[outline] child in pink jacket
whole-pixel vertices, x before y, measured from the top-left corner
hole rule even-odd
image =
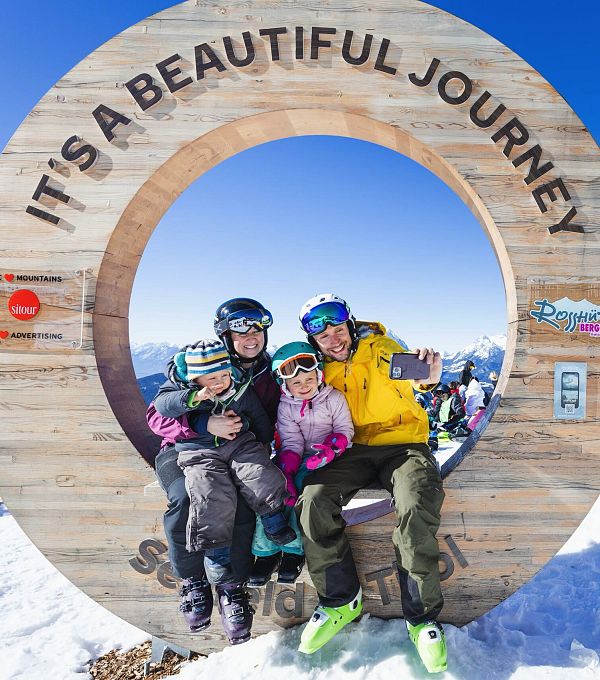
[[[295,505],[305,477],[313,470],[328,464],[350,447],[354,430],[348,405],[342,393],[323,382],[323,372],[315,349],[306,342],[293,342],[283,346],[273,355],[272,366],[273,373],[281,387],[282,392],[277,415],[277,430],[282,445],[275,461],[286,477],[288,496],[286,503],[291,509]],[[278,582],[293,583],[301,572],[304,562],[304,551],[295,513],[291,511],[288,522],[297,534],[296,540],[282,547],[269,541],[258,518],[252,548],[256,561],[247,585],[254,586],[265,585],[274,570],[278,568]]]

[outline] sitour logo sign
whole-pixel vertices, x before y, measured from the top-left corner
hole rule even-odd
[[[18,320],[28,320],[33,318],[40,312],[40,302],[38,297],[33,291],[25,289],[21,289],[12,294],[8,302],[8,308],[11,315]]]
[[[575,302],[566,296],[558,300],[552,302],[545,298],[533,301],[533,309],[529,309],[529,315],[536,320],[538,324],[545,324],[554,329],[569,333],[579,332],[586,333],[594,337],[600,337],[600,305],[584,299]]]

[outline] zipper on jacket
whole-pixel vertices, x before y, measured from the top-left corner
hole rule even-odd
[[[305,409],[306,405],[306,400],[303,400],[300,411],[300,417],[303,418],[304,416]]]
[[[314,426],[314,412],[309,414],[308,421],[308,429],[306,441],[310,442],[313,438]],[[312,398],[309,402],[309,411],[313,411]]]

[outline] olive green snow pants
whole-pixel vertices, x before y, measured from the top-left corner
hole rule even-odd
[[[436,536],[444,494],[441,479],[434,459],[426,444],[375,446],[355,444],[331,463],[307,475],[296,508],[303,537],[308,569],[322,604],[335,607],[348,603],[357,594],[360,584],[350,547],[344,532],[345,522],[341,515],[342,509],[359,490],[377,482],[392,494],[397,521],[392,538],[396,554],[403,612],[406,619],[413,624],[436,618],[443,605],[439,569],[439,548]]]

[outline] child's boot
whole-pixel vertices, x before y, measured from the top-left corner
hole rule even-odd
[[[440,624],[436,621],[428,621],[417,625],[413,625],[406,621],[406,624],[410,639],[414,644],[424,665],[430,673],[438,673],[447,670],[447,652],[444,633]]]
[[[277,581],[280,583],[290,584],[294,583],[301,573],[305,560],[304,555],[300,555],[291,553],[284,553],[278,569],[278,576]]]
[[[245,589],[244,584],[230,584],[216,585],[218,600],[218,606],[224,631],[231,645],[241,644],[250,640],[254,611],[250,604],[247,591]]]
[[[282,554],[280,551],[272,555],[256,557],[255,561],[248,579],[247,585],[251,587],[260,587],[265,585],[270,580],[273,573],[279,565],[281,560]]]
[[[321,605],[317,606],[313,615],[303,630],[298,651],[307,654],[312,654],[322,647],[338,633],[349,623],[360,615],[362,611],[362,592],[360,588],[358,593],[352,601],[340,607],[326,607]]]
[[[182,585],[179,592],[180,598],[180,609],[189,627],[191,632],[198,632],[209,627],[213,606],[213,596],[210,584],[205,577],[193,577],[182,580]]]
[[[296,533],[289,525],[282,509],[260,516],[266,537],[278,545],[285,545],[296,539]]]

